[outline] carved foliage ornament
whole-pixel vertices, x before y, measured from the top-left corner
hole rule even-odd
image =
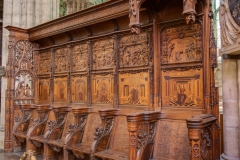
[[[73,71],[77,71],[86,70],[88,66],[88,45],[86,44],[79,44],[81,45],[77,45],[73,47],[73,58],[72,56],[73,60]]]
[[[55,54],[55,71],[58,72],[63,72],[68,70],[68,49],[66,48],[61,48],[63,49],[58,49]]]

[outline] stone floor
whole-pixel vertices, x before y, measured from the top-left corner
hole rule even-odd
[[[8,153],[4,153],[3,150],[0,150],[0,160],[19,160],[23,153],[24,152],[20,152]],[[43,158],[41,157],[37,157],[37,160],[41,160]]]

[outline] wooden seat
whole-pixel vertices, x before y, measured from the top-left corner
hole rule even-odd
[[[160,119],[160,112],[153,112],[149,111],[131,114],[127,115],[123,113],[119,110],[113,115],[106,114],[104,110],[99,111],[102,121],[102,128],[96,129],[95,136],[95,140],[91,147],[91,159],[99,158],[104,159],[123,160],[134,159],[144,159],[147,157],[151,156],[146,154],[146,153],[150,154],[152,149],[156,126],[156,122]],[[105,137],[109,137],[108,142],[105,149],[99,145],[100,143]]]
[[[33,122],[30,127],[27,133],[27,150],[36,150],[36,148],[41,146],[41,145],[44,141],[44,140],[43,136],[45,132],[44,132],[46,127],[47,123],[46,124],[48,118],[49,112],[52,109],[50,105],[46,104],[44,105],[36,105],[36,108],[38,116],[36,119],[33,119]],[[39,142],[41,143],[38,143]]]
[[[82,159],[85,157],[90,155],[90,153],[91,145],[94,140],[94,136],[95,128],[99,127],[101,124],[101,120],[97,110],[91,110],[87,116],[86,115],[86,120],[85,124],[87,124],[82,128],[76,129],[71,133],[66,136],[69,137],[69,141],[67,146],[67,150],[72,152],[76,157]],[[81,113],[81,109],[80,108],[78,109],[73,109],[73,113],[74,111],[76,115]],[[77,134],[79,135],[77,138]],[[67,157],[64,158],[67,159]],[[78,114],[77,112],[78,110]]]
[[[29,130],[30,126],[30,120],[32,116],[32,113],[35,108],[35,105],[33,104],[22,104],[24,105],[19,105],[22,115],[20,118],[19,115],[15,117],[15,122],[13,128],[13,134],[17,141],[21,143],[22,150],[24,147],[25,149],[25,144],[27,136],[27,131]]]

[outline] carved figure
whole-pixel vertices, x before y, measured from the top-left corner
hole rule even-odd
[[[182,49],[181,51],[176,52],[175,56],[175,60],[178,61],[179,61],[183,58],[181,58],[181,54],[183,54],[183,53]]]
[[[21,97],[25,95],[25,92],[24,81],[19,83],[17,88],[16,91],[16,95],[17,97]]]
[[[192,43],[187,44],[186,52],[188,60],[189,59],[194,59],[194,57],[195,45],[192,41]]]
[[[107,102],[108,101],[107,92],[107,88],[105,83],[103,83],[101,87],[100,93],[99,96],[99,101],[102,102]]]
[[[133,87],[130,93],[131,93],[131,96],[132,104],[137,104],[139,100],[138,96],[139,94],[138,89],[136,89]]]
[[[60,90],[60,99],[63,100],[64,98],[64,89],[62,87]]]
[[[177,104],[182,105],[183,105],[185,101],[187,96],[186,95],[185,93],[186,89],[185,89],[183,84],[180,84],[178,90],[178,99]]]
[[[29,85],[27,84],[26,83],[25,90],[25,96],[31,96],[31,89]]]

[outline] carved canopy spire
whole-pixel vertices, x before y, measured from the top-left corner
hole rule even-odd
[[[130,9],[129,12],[130,22],[129,26],[131,29],[131,31],[137,34],[141,33],[140,32],[140,24],[139,20],[140,10],[141,4],[146,0],[129,0]]]

